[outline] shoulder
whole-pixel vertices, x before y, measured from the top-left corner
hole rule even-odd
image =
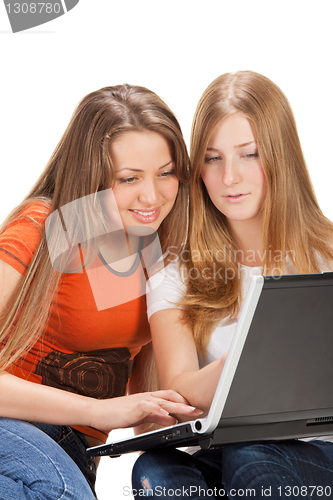
[[[147,294],[148,318],[154,313],[162,309],[178,308],[177,303],[181,301],[186,289],[186,282],[183,277],[179,265],[179,260],[177,259],[168,264],[150,278],[147,287]]]
[[[46,218],[48,217],[51,211],[51,204],[45,201],[34,201],[26,205],[18,212],[16,220],[25,219],[34,223],[44,226]]]
[[[10,217],[8,221],[4,226],[1,232],[0,237],[13,238],[16,240],[22,238],[28,239],[26,241],[39,239],[45,225],[45,221],[50,213],[51,207],[49,203],[42,201],[35,201],[25,205]]]
[[[50,212],[51,208],[50,204],[45,201],[34,201],[27,204],[21,208],[7,220],[0,234],[0,258],[5,261],[21,273],[24,274],[30,263],[39,245],[42,238],[45,222]]]
[[[20,225],[28,227],[31,226],[37,226],[44,227],[46,219],[50,213],[51,209],[51,204],[46,201],[40,200],[35,200],[37,201],[32,201],[20,207],[9,216],[3,225],[0,234],[6,231],[10,228],[14,226],[20,226]]]
[[[186,285],[182,270],[179,264],[179,259],[175,259],[164,266],[162,260],[159,261],[159,271],[152,275],[149,280],[149,284],[152,289],[156,289],[158,287],[164,288],[172,285],[172,284],[178,288],[184,288]]]

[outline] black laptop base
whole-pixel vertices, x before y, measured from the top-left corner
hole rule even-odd
[[[194,435],[190,424],[186,425],[183,425],[178,428],[172,427],[155,432],[151,436],[149,442],[146,439],[146,434],[127,439],[126,440],[93,448],[87,449],[88,455],[96,457],[107,456],[116,457],[122,454],[148,450],[149,449],[163,448],[167,447],[188,446],[197,445],[200,435],[196,434]],[[206,438],[206,436],[202,436],[202,438]],[[132,442],[134,446],[130,446]]]
[[[302,420],[268,423],[265,424],[218,427],[211,435],[204,435],[196,434],[194,435],[190,424],[180,427],[179,430],[170,428],[166,433],[163,429],[152,436],[148,443],[143,434],[141,441],[140,436],[116,443],[110,444],[86,450],[90,456],[109,456],[114,458],[123,455],[121,454],[158,449],[163,449],[169,447],[199,446],[204,449],[214,446],[233,444],[244,442],[275,441],[310,437],[315,439],[316,436],[333,435],[333,416],[331,417],[320,417],[306,421]],[[131,441],[133,441],[133,445],[131,448]]]

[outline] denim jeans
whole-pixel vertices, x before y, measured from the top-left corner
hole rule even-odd
[[[132,476],[134,497],[138,499],[144,496],[158,496],[162,498],[170,498],[198,500],[218,498],[241,499],[248,498],[278,500],[284,499],[304,500],[325,500],[333,498],[333,443],[318,441],[305,442],[296,440],[289,440],[280,442],[262,442],[251,444],[232,445],[200,451],[192,456],[178,450],[156,451],[147,452],[140,456],[134,466]]]
[[[93,483],[89,484],[89,480],[93,480],[94,469],[85,458],[84,441],[76,434],[69,427],[46,425],[48,424],[34,424],[12,419],[0,418],[0,500],[96,500],[92,489]],[[84,463],[89,474],[87,480],[79,468],[84,469]]]
[[[144,497],[152,497],[184,499],[198,500],[204,498],[227,498],[222,484],[221,478],[222,448],[205,451],[201,451],[193,455],[177,450],[171,449],[146,452],[140,456],[134,465],[132,473],[132,480],[133,496],[137,499]],[[217,495],[211,495],[212,491]]]

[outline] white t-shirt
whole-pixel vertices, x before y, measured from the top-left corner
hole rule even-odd
[[[149,282],[149,291],[147,296],[148,320],[151,315],[160,310],[172,308],[176,308],[178,303],[181,299],[186,290],[185,279],[181,276],[179,271],[178,260],[176,260],[151,278]],[[225,352],[229,350],[232,339],[237,327],[237,318],[235,319],[223,319],[218,325],[212,333],[207,349],[207,359],[204,361],[200,359],[200,368],[221,357]],[[244,300],[248,292],[251,282],[251,277],[261,275],[261,267],[251,267],[240,265],[239,270],[242,281],[242,299]],[[298,274],[296,269],[292,263],[287,261],[286,266],[286,274]]]
[[[177,304],[181,299],[186,289],[185,278],[180,274],[178,260],[176,260],[150,278],[147,290],[147,302],[148,320],[156,312],[165,309],[178,308]],[[207,357],[204,362],[199,356],[199,362],[200,368],[221,357],[230,347],[232,339],[237,327],[238,319],[223,319],[213,331],[207,347]],[[244,301],[250,286],[252,276],[257,276],[262,274],[262,267],[251,267],[240,265],[239,270],[242,281],[242,300]],[[298,274],[297,270],[291,261],[287,257],[285,269],[285,274]],[[316,439],[328,440],[333,442],[333,436],[324,436]]]

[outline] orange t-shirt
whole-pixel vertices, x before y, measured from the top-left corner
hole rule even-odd
[[[84,395],[101,399],[125,395],[132,360],[144,345],[150,341],[150,332],[147,317],[145,295],[133,294],[133,290],[141,288],[144,272],[139,258],[131,273],[115,273],[109,266],[101,264],[90,269],[75,273],[62,274],[59,286],[52,301],[49,318],[39,339],[24,358],[11,367],[10,372],[21,378]],[[24,275],[41,240],[45,222],[51,208],[47,203],[36,202],[25,207],[14,221],[10,223],[0,235],[0,258]],[[79,431],[106,441],[107,433],[83,426],[75,426]],[[109,308],[100,307],[103,297],[117,297],[114,302],[120,304]],[[133,297],[138,297],[123,303],[117,298]],[[106,298],[105,305],[110,304]],[[95,300],[99,302],[98,308]]]

